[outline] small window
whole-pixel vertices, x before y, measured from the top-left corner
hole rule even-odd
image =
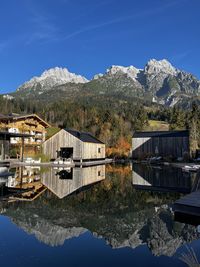
[[[98,176],[101,176],[101,171],[98,171]]]
[[[98,153],[101,153],[101,148],[98,148]]]

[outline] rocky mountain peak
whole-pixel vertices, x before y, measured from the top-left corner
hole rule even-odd
[[[111,75],[115,75],[115,74],[120,72],[125,74],[130,78],[135,79],[140,71],[140,70],[131,65],[131,66],[126,67],[122,66],[113,65],[108,69],[107,69],[106,73]]]
[[[75,84],[82,83],[87,83],[88,81],[86,78],[80,75],[76,75],[75,73],[71,73],[67,68],[56,67],[48,70],[46,70],[38,77],[34,77],[20,86],[17,90],[29,89],[31,88],[34,90],[40,88],[40,90],[48,90],[55,86],[64,84],[69,83],[77,83]]]
[[[95,75],[94,75],[93,79],[96,80],[94,79],[98,79],[104,76],[102,75],[104,74],[100,73]]]
[[[82,83],[88,82],[88,80],[84,77],[80,75],[76,75],[75,73],[68,72],[70,71],[66,68],[55,67],[48,70],[44,71],[40,77],[41,79],[45,79],[49,77],[55,77],[56,79],[63,80],[65,82]]]
[[[18,95],[18,96],[26,98],[31,97],[42,99],[47,99],[47,92],[52,91],[48,96],[52,96],[53,101],[57,96],[73,97],[75,93],[78,95],[84,94],[84,90],[92,94],[122,95],[126,97],[137,97],[150,100],[156,103],[169,106],[179,105],[180,106],[185,105],[189,100],[200,96],[200,82],[196,77],[191,74],[176,68],[166,59],[159,60],[151,59],[145,65],[144,69],[139,69],[133,66],[126,66],[113,65],[107,69],[105,73],[95,75],[92,81],[88,81],[85,77],[71,73],[68,69],[57,67],[45,71],[38,77],[34,77],[17,89],[17,93],[12,94],[11,96],[7,95],[3,97],[10,99]]]
[[[149,74],[163,73],[169,74],[172,75],[176,75],[177,73],[177,69],[173,67],[169,61],[165,59],[161,60],[152,59],[148,61],[145,67],[144,71]]]

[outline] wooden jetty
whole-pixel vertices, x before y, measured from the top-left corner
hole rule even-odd
[[[97,160],[82,162],[73,162],[70,164],[56,164],[53,162],[34,163],[29,163],[18,161],[12,161],[10,162],[12,167],[19,166],[36,166],[53,167],[68,168],[68,167],[72,168],[76,166],[77,167],[84,167],[99,165],[108,164],[114,162],[114,160],[112,159],[104,159],[102,160]]]
[[[191,220],[192,217],[194,217],[198,218],[199,223],[200,221],[200,172],[198,171],[197,170],[196,177],[196,178],[193,185],[191,193],[182,197],[176,201],[175,202],[173,206],[173,208],[175,215],[175,219],[179,221],[188,220],[186,221]],[[197,221],[197,219],[192,219],[192,224],[195,224],[195,221]]]
[[[81,162],[83,163],[79,162],[75,162],[75,166],[78,167],[83,166],[83,167],[85,166],[86,167],[98,165],[102,165],[112,163],[115,161],[112,159],[105,159],[103,160],[97,160],[93,161]]]
[[[24,162],[16,161],[17,162],[12,162],[11,167],[17,167],[22,166],[27,167],[25,166],[36,167],[54,167],[69,168],[67,167],[71,168],[75,167],[75,164],[74,163],[66,164],[54,164],[53,162],[49,162],[35,163]]]
[[[196,216],[200,216],[200,190],[193,192],[181,198],[174,203],[173,208],[174,212],[177,213],[187,214]]]

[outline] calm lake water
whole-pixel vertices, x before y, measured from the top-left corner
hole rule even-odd
[[[116,266],[163,266],[188,266],[180,259],[183,253],[188,253],[188,248],[192,248],[200,261],[200,238],[199,227],[175,221],[171,205],[184,194],[189,193],[195,186],[195,175],[184,173],[179,169],[157,166],[135,165],[102,165],[88,168],[75,168],[71,170],[54,169],[26,168],[10,169],[0,168],[0,213],[0,261],[2,266],[38,266],[62,266],[79,267],[88,266]]]

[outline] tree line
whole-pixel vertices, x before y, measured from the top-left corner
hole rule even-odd
[[[15,113],[23,113],[27,114],[32,113],[36,113],[44,119],[54,127],[65,128],[71,128],[92,133],[94,135],[101,140],[106,143],[108,156],[125,157],[129,156],[131,145],[131,138],[134,131],[139,130],[148,129],[148,120],[161,120],[169,123],[170,130],[179,130],[190,129],[191,147],[194,150],[200,146],[200,107],[194,102],[190,110],[186,110],[176,107],[171,108],[162,106],[145,104],[134,99],[128,99],[122,100],[115,98],[96,97],[86,98],[81,98],[77,100],[64,100],[46,104],[38,100],[24,100],[20,98],[9,100],[0,96],[0,113],[4,114]]]

